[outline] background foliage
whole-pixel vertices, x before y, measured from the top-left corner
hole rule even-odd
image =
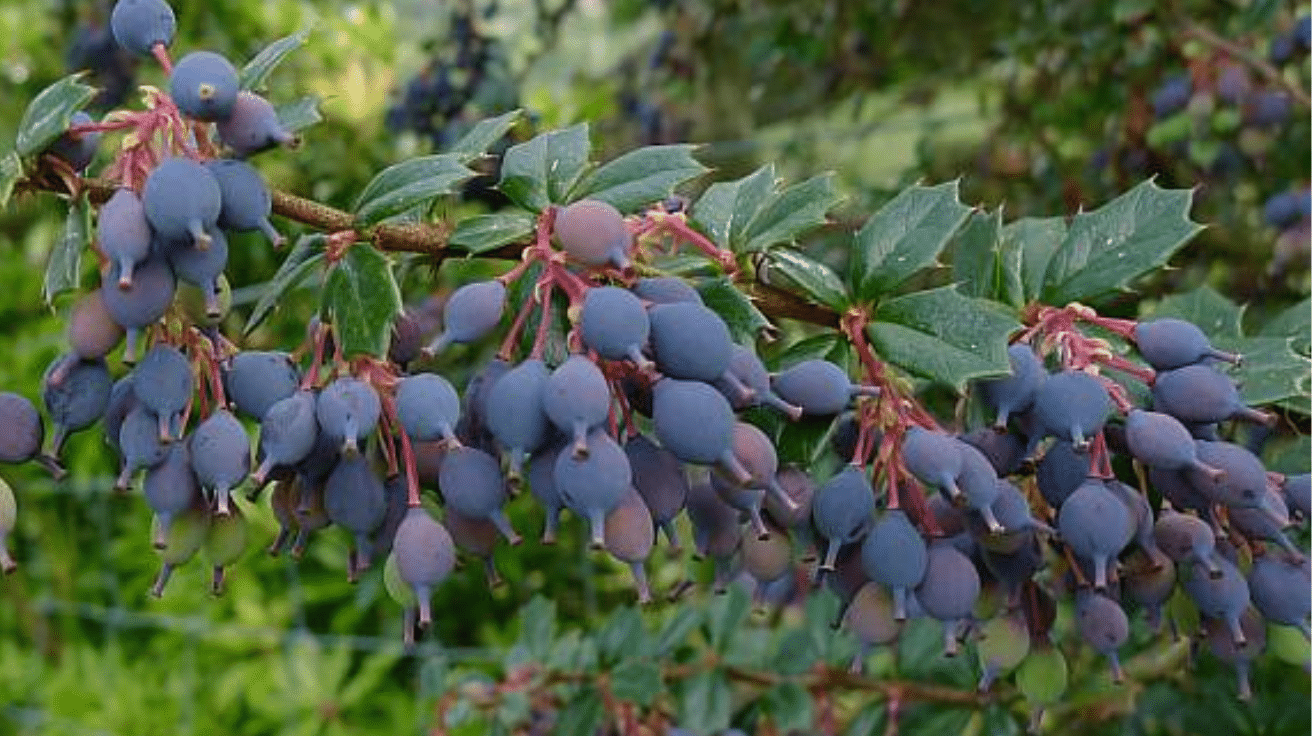
[[[1307,233],[1291,238],[1266,223],[1261,209],[1272,195],[1308,184],[1309,134],[1306,106],[1267,124],[1250,102],[1226,103],[1217,84],[1237,49],[1249,52],[1250,85],[1307,90],[1308,56],[1272,66],[1272,48],[1308,8],[1282,2],[894,2],[671,0],[664,2],[325,2],[209,3],[175,0],[182,42],[244,59],[288,32],[311,28],[310,39],[269,78],[271,99],[281,104],[317,94],[325,121],[310,130],[302,151],[267,153],[259,167],[277,187],[347,209],[374,174],[402,158],[445,148],[478,119],[519,107],[527,113],[511,138],[589,120],[599,161],[641,144],[694,142],[719,181],[735,180],[767,162],[789,183],[826,171],[834,224],[807,236],[842,267],[840,236],[912,181],[959,181],[960,199],[1011,218],[1091,210],[1150,175],[1163,187],[1197,187],[1192,218],[1209,226],[1134,296],[1116,297],[1101,306],[1111,315],[1179,314],[1216,324],[1212,335],[1235,341],[1290,331],[1274,317],[1308,313]],[[226,596],[210,597],[202,565],[184,567],[161,602],[146,598],[157,560],[146,548],[148,517],[109,490],[114,469],[89,432],[70,443],[71,482],[55,484],[29,467],[7,472],[23,507],[12,545],[23,568],[0,585],[0,733],[346,733],[427,731],[441,712],[459,732],[478,733],[519,715],[530,703],[488,695],[488,675],[523,661],[549,661],[566,673],[605,670],[637,699],[652,697],[651,656],[664,655],[696,673],[677,683],[687,725],[704,730],[754,721],[761,713],[731,710],[734,682],[719,669],[697,670],[710,652],[722,662],[778,669],[765,707],[781,730],[810,728],[818,707],[860,712],[849,733],[873,732],[887,724],[886,696],[825,704],[789,680],[815,662],[846,663],[854,650],[827,632],[835,600],[819,595],[766,621],[738,590],[635,613],[625,571],[567,536],[556,550],[529,544],[496,556],[507,585],[489,590],[475,563],[440,588],[435,629],[415,657],[400,650],[400,621],[375,572],[352,587],[338,571],[346,540],[321,534],[304,562],[247,558],[232,574]],[[1255,674],[1256,701],[1236,704],[1228,671],[1206,656],[1182,679],[1186,651],[1150,643],[1147,630],[1135,630],[1132,670],[1152,676],[1113,690],[1101,668],[1082,661],[1072,700],[1057,711],[1065,733],[1307,733],[1307,673],[1268,657]],[[42,370],[61,350],[60,322],[40,300],[44,267],[64,220],[51,198],[26,197],[0,213],[1,321],[0,386],[36,396]],[[13,0],[0,6],[0,140],[12,140],[27,101],[79,60],[74,46],[103,29],[108,2]],[[905,733],[1003,733],[1018,729],[1020,704],[1005,699],[903,706],[900,718]],[[871,661],[874,673],[970,689],[976,675],[972,661],[939,658],[936,629],[912,628],[894,656]],[[282,258],[254,238],[238,241],[228,271],[242,313],[254,304]],[[317,280],[309,278],[248,338],[251,348],[295,342],[317,305]],[[403,283],[405,302],[419,306],[497,263],[452,261],[437,271],[413,268]],[[1308,470],[1307,395],[1286,401],[1304,436],[1270,443],[1269,466],[1292,472]],[[688,577],[708,582],[711,564],[661,558],[650,573],[661,591]],[[1185,106],[1161,115],[1153,110],[1164,85],[1182,74],[1192,81]],[[468,215],[506,204],[475,182],[461,207]],[[581,696],[568,707],[583,734],[599,706]],[[918,289],[954,281],[951,268],[910,275]],[[272,539],[277,524],[262,505],[251,513],[259,539]],[[159,70],[142,64],[133,83],[161,85]],[[476,361],[471,351],[450,359],[453,380]],[[111,90],[126,68],[95,80]]]

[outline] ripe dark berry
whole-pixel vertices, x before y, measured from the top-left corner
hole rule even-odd
[[[118,0],[111,13],[110,24],[114,38],[119,46],[140,55],[150,56],[157,44],[166,48],[171,45],[176,28],[176,20],[172,8],[163,0]]]
[[[222,55],[207,51],[193,51],[178,61],[174,67],[169,82],[170,95],[182,113],[195,119],[207,122],[214,122],[228,118],[232,113],[239,91],[238,73],[234,66]]]

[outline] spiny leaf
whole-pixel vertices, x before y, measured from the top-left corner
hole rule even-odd
[[[481,120],[452,145],[449,152],[461,156],[463,161],[469,161],[482,156],[508,132],[522,117],[522,109],[515,109],[498,116]]]
[[[913,374],[944,383],[960,391],[969,379],[1006,374],[1010,368],[1006,350],[1009,335],[1022,326],[1009,314],[993,302],[964,296],[951,287],[940,288],[912,293],[880,303],[866,331],[878,356]]]
[[[43,295],[47,305],[51,306],[56,298],[61,294],[78,288],[81,269],[81,256],[91,238],[91,216],[90,207],[85,196],[79,196],[71,202],[65,221],[65,225],[60,237],[53,246],[46,268],[43,289]]]
[[[770,269],[780,273],[795,285],[802,295],[811,300],[829,307],[840,314],[847,309],[851,302],[846,286],[838,275],[828,266],[797,251],[786,248],[777,248],[769,251]]]
[[[1038,300],[1043,288],[1045,275],[1053,255],[1066,237],[1067,227],[1063,217],[1044,218],[1022,218],[1006,225],[1001,232],[1004,250],[1014,249],[1020,251],[1022,260],[1021,275],[1025,303]]]
[[[256,54],[242,69],[239,74],[240,87],[245,90],[257,90],[263,88],[270,73],[292,52],[307,42],[311,30],[305,29],[296,33],[273,42]]]
[[[347,359],[357,355],[366,354],[381,357],[387,354],[393,322],[403,308],[401,294],[386,255],[372,247],[358,245],[348,249],[344,257],[335,264],[328,276],[323,293],[323,311],[327,312],[340,348]]]
[[[508,149],[502,160],[501,180],[498,186],[510,199],[526,209],[539,212],[551,205],[564,203],[587,165],[590,148],[588,124],[582,123],[565,129],[547,132]]]
[[[295,101],[277,106],[276,115],[281,126],[289,133],[297,133],[323,121],[319,106],[321,101],[317,95],[306,95]]]
[[[1002,210],[992,212],[980,211],[973,213],[958,233],[953,250],[953,279],[958,285],[958,290],[967,296],[989,299],[1018,308],[1026,304],[1022,282],[1022,265],[1023,253],[1017,241],[1002,238]]]
[[[851,262],[851,282],[857,299],[872,304],[886,293],[893,290],[920,270],[936,262],[937,257],[969,214],[970,209],[959,201],[957,180],[930,187],[916,185],[901,192],[867,220],[856,235]]]
[[[683,144],[644,147],[626,153],[599,167],[582,180],[570,197],[574,200],[586,198],[606,201],[623,212],[631,212],[669,196],[677,185],[703,174],[708,170],[691,155],[695,146]]]
[[[1164,297],[1151,314],[1152,319],[1171,317],[1187,320],[1195,324],[1208,335],[1214,337],[1240,337],[1244,309],[1206,285],[1192,291],[1180,294],[1172,294]]]
[[[1188,215],[1192,200],[1192,190],[1165,190],[1149,179],[1098,209],[1075,217],[1066,236],[1048,266],[1042,292],[1043,302],[1054,305],[1063,305],[1073,301],[1091,300],[1128,287],[1131,279],[1165,264],[1173,253],[1201,230],[1201,226],[1190,220]]]
[[[451,235],[448,243],[450,247],[464,250],[476,254],[496,249],[505,245],[530,239],[535,233],[535,217],[530,213],[512,210],[470,217],[461,221]]]
[[[1293,337],[1293,348],[1302,355],[1309,355],[1309,343],[1312,339],[1312,299],[1306,299],[1287,309],[1263,325],[1259,332],[1261,336],[1282,337]]]
[[[773,164],[766,164],[753,173],[734,181],[716,183],[710,186],[697,201],[692,209],[692,219],[719,247],[737,251],[750,222],[769,198],[775,187],[775,170]]]
[[[375,176],[358,197],[355,207],[357,225],[365,227],[413,208],[437,197],[455,191],[457,186],[476,174],[466,167],[455,154],[438,154],[411,159],[389,167]]]
[[[82,73],[76,73],[60,80],[42,90],[28,106],[18,127],[15,149],[20,157],[26,157],[44,150],[68,129],[73,115],[84,107],[96,95],[96,89],[81,82]]]
[[[767,317],[757,308],[743,291],[726,278],[709,279],[698,285],[697,289],[707,307],[719,314],[725,321],[735,342],[748,343],[754,342],[763,330],[772,330],[773,326]]]
[[[294,288],[322,261],[325,238],[321,233],[301,237],[295,244],[273,277],[265,286],[243,329],[243,334],[249,335],[282,303],[288,292]]]
[[[774,245],[794,242],[797,236],[826,223],[826,213],[843,198],[834,189],[832,173],[824,173],[775,193],[752,217],[743,234],[744,243],[740,246],[743,252],[761,252]]]

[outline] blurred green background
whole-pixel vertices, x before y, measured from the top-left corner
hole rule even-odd
[[[846,200],[833,217],[839,227],[857,223],[906,183],[961,178],[964,202],[1004,207],[1008,217],[1069,214],[1101,203],[1145,177],[1198,191],[1194,218],[1210,226],[1136,297],[1107,306],[1130,317],[1167,294],[1208,286],[1247,308],[1244,324],[1251,327],[1308,296],[1307,212],[1274,224],[1264,210],[1272,197],[1308,187],[1309,139],[1307,50],[1281,54],[1307,4],[1269,1],[1028,0],[1006,3],[979,0],[826,2],[807,0],[465,0],[204,2],[173,0],[180,26],[173,53],[207,47],[240,63],[277,38],[308,27],[311,40],[273,74],[268,97],[284,103],[311,92],[322,98],[323,123],[308,130],[301,150],[264,153],[258,167],[280,188],[342,207],[383,166],[445,145],[478,118],[522,106],[529,121],[516,134],[590,120],[600,160],[645,143],[696,142],[719,178],[736,177],[769,160],[791,181],[831,169]],[[506,585],[490,590],[475,559],[438,592],[436,625],[417,657],[402,654],[399,609],[386,598],[377,569],[353,586],[342,572],[347,539],[331,530],[317,536],[300,563],[261,555],[278,527],[264,503],[247,506],[255,538],[221,598],[208,595],[208,568],[196,561],[178,571],[161,601],[146,595],[158,563],[149,545],[149,515],[137,497],[112,495],[113,464],[94,429],[74,437],[67,452],[72,479],[56,484],[32,467],[3,468],[20,499],[19,525],[9,543],[22,567],[0,583],[0,734],[320,734],[429,732],[440,695],[474,673],[495,670],[519,635],[516,612],[537,592],[556,599],[562,625],[592,627],[632,599],[626,568],[585,551],[571,530],[554,550],[531,542],[495,556]],[[1062,727],[1065,733],[1308,733],[1307,673],[1268,657],[1259,665],[1254,704],[1234,704],[1228,670],[1204,656],[1191,679],[1137,684]],[[109,2],[98,0],[6,0],[0,8],[0,141],[11,141],[24,107],[39,90],[75,68],[93,67],[106,92],[97,105],[137,106],[136,84],[162,85],[159,68],[122,58],[103,46]],[[1,387],[36,398],[44,367],[62,351],[62,317],[42,305],[44,262],[62,226],[61,203],[49,196],[25,196],[0,214]],[[238,290],[231,335],[280,261],[260,238],[236,238],[228,276]],[[310,281],[243,345],[253,348],[295,345],[317,303]],[[437,271],[414,268],[405,282],[407,301],[419,305],[487,265],[450,262]],[[708,581],[710,565],[656,552],[650,574],[662,591],[688,577]],[[981,721],[964,719],[923,728],[1016,729],[1011,719]],[[517,503],[514,520],[531,540],[542,523],[538,510]],[[480,352],[458,351],[443,364],[454,378],[468,375]],[[497,206],[496,195],[480,189],[457,207],[470,212]],[[677,605],[646,613],[652,622],[668,621]],[[700,592],[679,606],[706,604]],[[476,720],[462,732],[487,732]]]

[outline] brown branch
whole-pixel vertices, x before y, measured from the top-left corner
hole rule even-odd
[[[445,224],[411,223],[385,223],[360,232],[361,239],[384,251],[417,253],[429,256],[439,262],[446,256],[451,227]],[[739,284],[763,313],[772,318],[786,318],[838,329],[840,322],[838,313],[785,290],[753,280],[744,280]],[[273,213],[327,233],[348,231],[355,228],[353,214],[322,203],[278,190],[271,190]],[[19,186],[27,190],[44,190],[70,196],[69,183],[43,168]],[[106,179],[86,178],[81,180],[81,186],[93,204],[102,204],[110,198],[117,187],[116,183]],[[511,244],[486,253],[480,257],[519,260],[522,249],[520,244]]]
[[[1183,28],[1185,34],[1205,44],[1221,51],[1250,67],[1274,84],[1278,85],[1305,108],[1312,106],[1312,102],[1306,90],[1292,84],[1282,76],[1278,69],[1248,49],[1220,36],[1212,30],[1192,21],[1186,21]]]

